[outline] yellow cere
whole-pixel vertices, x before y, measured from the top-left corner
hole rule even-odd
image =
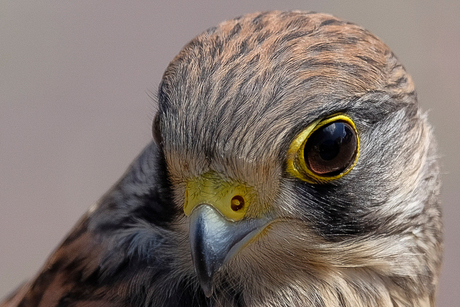
[[[185,196],[184,212],[188,217],[196,206],[203,204],[207,204],[213,207],[229,220],[236,221],[241,220],[245,215],[248,208],[251,204],[253,200],[253,189],[240,182],[224,177],[215,172],[211,171],[192,179],[187,182]]]
[[[341,113],[339,114],[335,114],[324,119],[318,119],[312,123],[298,135],[290,145],[287,155],[287,171],[294,176],[304,181],[314,184],[319,184],[338,179],[348,173],[355,165],[358,159],[359,151],[360,147],[359,138],[356,127],[352,119],[346,115]],[[352,165],[345,171],[335,176],[321,176],[314,173],[308,168],[304,158],[304,148],[310,136],[318,129],[328,124],[337,121],[343,121],[349,124],[355,130],[357,141],[357,151],[355,159]]]

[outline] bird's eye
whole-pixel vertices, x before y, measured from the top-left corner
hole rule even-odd
[[[304,159],[309,170],[320,176],[332,176],[342,173],[352,163],[356,154],[357,144],[357,137],[351,125],[345,122],[340,121],[327,124],[319,128],[311,134],[306,143],[303,151]]]
[[[359,140],[356,128],[351,118],[343,114],[337,114],[322,120],[317,120],[300,133],[291,144],[288,154],[288,171],[294,176],[310,183],[323,183],[340,178],[351,170],[357,161],[359,150]]]

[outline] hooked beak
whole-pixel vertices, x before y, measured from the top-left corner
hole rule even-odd
[[[253,219],[234,222],[228,220],[214,208],[207,204],[203,204],[194,209],[190,217],[190,238],[192,257],[197,275],[204,293],[209,298],[213,292],[213,277],[216,272],[239,252],[248,242],[259,234],[265,227],[269,221],[268,219]]]
[[[188,181],[186,190],[184,212],[189,218],[189,234],[192,257],[198,279],[206,296],[210,297],[213,292],[213,276],[248,243],[265,229],[270,221],[266,214],[260,218],[250,219],[245,217],[248,207],[255,202],[256,196],[252,188],[245,185],[240,182],[226,178],[219,174],[211,171]]]

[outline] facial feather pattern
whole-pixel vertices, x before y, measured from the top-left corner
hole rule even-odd
[[[439,172],[436,158],[436,144],[425,114],[420,111],[412,79],[388,47],[363,28],[325,14],[275,11],[246,15],[223,23],[194,38],[172,61],[164,74],[158,93],[159,110],[153,125],[154,140],[137,158],[119,182],[92,207],[49,259],[40,273],[10,296],[1,306],[229,306],[320,306],[324,307],[407,306],[435,306],[435,295],[442,255],[442,226],[439,202]],[[311,124],[336,114],[346,114],[355,125],[359,141],[356,163],[333,180],[317,183],[299,179],[287,170],[291,143]],[[236,199],[247,202],[241,217],[229,218],[214,198],[221,199],[231,190],[239,191]],[[210,214],[220,222],[210,221],[213,232],[202,236],[202,221]],[[209,257],[206,245],[230,244]],[[227,239],[242,228],[246,229],[238,239]],[[193,199],[201,196],[210,200],[193,205]],[[213,239],[221,230],[223,239]],[[240,207],[231,207],[237,214]]]

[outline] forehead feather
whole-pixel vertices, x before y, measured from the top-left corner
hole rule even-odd
[[[164,75],[160,90],[160,112],[163,117],[163,128],[167,130],[165,144],[172,150],[191,155],[201,154],[209,160],[215,156],[224,157],[230,153],[232,157],[242,157],[248,160],[273,160],[279,154],[285,135],[290,133],[295,125],[308,123],[325,110],[334,110],[343,100],[362,97],[368,92],[385,91],[392,95],[412,93],[414,89],[410,78],[386,45],[363,28],[325,14],[275,11],[251,14],[227,21],[201,34],[188,43],[170,64]]]

